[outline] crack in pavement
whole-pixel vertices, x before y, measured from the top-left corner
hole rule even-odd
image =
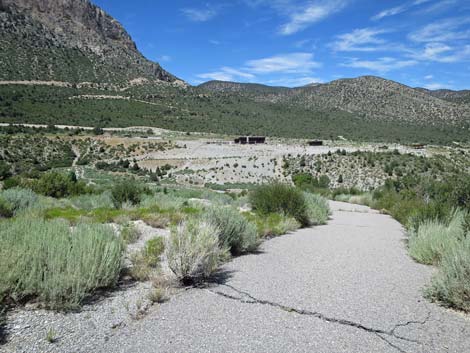
[[[300,315],[304,315],[314,317],[326,322],[352,327],[375,335],[392,347],[402,353],[406,353],[406,351],[391,342],[386,338],[394,338],[398,340],[421,345],[420,341],[404,337],[396,333],[396,330],[413,324],[420,325],[424,325],[430,319],[431,313],[428,309],[428,313],[425,319],[420,321],[413,320],[403,323],[396,324],[391,330],[376,329],[353,321],[326,316],[320,312],[294,308],[281,304],[261,299],[257,299],[250,294],[227,284],[219,284],[219,286],[224,286],[231,289],[242,296],[239,297],[218,291],[205,288],[209,292],[223,297],[229,299],[238,301],[242,303],[251,304],[257,304],[270,306],[289,313],[294,313]],[[249,299],[248,300],[243,298],[243,296]]]

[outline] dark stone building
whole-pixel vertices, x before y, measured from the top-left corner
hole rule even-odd
[[[323,141],[319,140],[313,140],[308,142],[309,146],[323,146]]]
[[[266,137],[256,136],[242,136],[237,138],[233,141],[237,144],[264,144],[266,141]]]

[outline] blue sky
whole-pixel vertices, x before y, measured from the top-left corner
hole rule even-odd
[[[93,1],[121,22],[131,35],[145,56],[160,63],[165,69],[192,84],[197,84],[214,79],[244,82],[256,82],[270,85],[299,86],[315,82],[326,82],[340,78],[367,75],[377,75],[410,85],[436,89],[440,88],[463,89],[470,88],[470,0],[214,0],[199,1],[193,0],[95,0]]]

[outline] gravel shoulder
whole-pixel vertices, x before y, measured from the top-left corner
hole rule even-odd
[[[465,315],[439,307],[423,298],[422,290],[429,281],[434,269],[413,262],[406,253],[403,228],[390,217],[361,206],[332,202],[333,215],[328,225],[303,230],[264,242],[258,253],[239,257],[224,266],[213,282],[200,287],[181,290],[168,302],[150,307],[145,316],[108,330],[102,335],[93,313],[73,314],[84,316],[79,320],[75,320],[74,339],[64,339],[36,350],[31,347],[7,345],[7,352],[45,351],[56,352],[221,352],[404,352],[450,352],[461,353],[470,351],[470,319]]]

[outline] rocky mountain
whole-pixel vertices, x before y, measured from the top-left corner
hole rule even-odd
[[[252,85],[246,84],[211,82],[199,86],[201,89],[220,92],[236,92],[243,95],[249,96],[258,101],[266,101],[315,110],[330,110],[335,109],[351,113],[358,117],[383,121],[418,124],[447,125],[468,125],[470,120],[470,107],[442,99],[438,96],[400,84],[396,82],[373,76],[365,76],[351,79],[342,79],[323,84],[318,84],[289,89],[285,88],[272,88],[265,86],[261,88],[258,84],[254,90]]]
[[[158,64],[146,59],[137,49],[136,45],[121,24],[98,7],[87,0],[0,0],[0,80],[5,81],[36,80],[44,81],[87,82],[102,84],[121,84],[146,81],[159,82],[181,82]]]

